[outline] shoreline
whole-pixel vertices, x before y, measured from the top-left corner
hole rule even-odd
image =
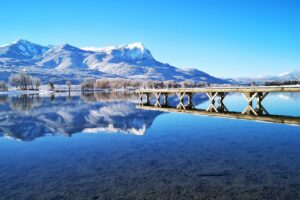
[[[55,91],[49,90],[16,90],[0,91],[0,95],[20,94],[57,94],[70,93],[87,92],[85,93],[92,92],[96,92],[111,93],[116,92],[129,93],[133,93],[136,91],[132,89],[118,89],[112,90],[104,89],[86,90],[74,89],[72,90],[53,90]]]
[[[19,94],[54,94],[69,93],[87,92],[85,93],[92,92],[96,92],[111,93],[115,92],[128,93],[135,93],[136,89],[131,88],[129,89],[88,89],[82,90],[76,86],[75,85],[74,89],[69,90],[67,89],[60,89],[60,87],[59,87],[55,90],[39,89],[41,90],[18,90],[14,88],[10,90],[6,91],[0,91],[0,95]],[[296,84],[298,85],[284,85],[279,87],[287,87],[290,88],[296,87],[300,87],[300,85]],[[275,87],[277,87],[279,86],[262,86],[265,87],[271,88]],[[211,88],[219,88],[217,87],[208,87]],[[253,87],[254,86],[249,86],[249,88]],[[243,86],[238,86],[241,87]],[[172,88],[167,88],[170,89]]]

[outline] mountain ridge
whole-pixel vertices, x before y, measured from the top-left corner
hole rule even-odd
[[[252,77],[254,78],[248,77],[243,77],[231,79],[226,79],[229,81],[233,83],[240,84],[251,83],[255,82],[259,84],[262,84],[266,82],[276,82],[295,81],[300,80],[300,71],[298,70],[294,70],[292,71],[283,73],[276,75],[269,75],[257,77]]]
[[[66,80],[70,80],[75,83],[79,83],[88,78],[122,78],[166,81],[164,80],[185,81],[185,80],[206,83],[228,83],[228,81],[214,77],[206,73],[196,69],[181,69],[166,63],[159,62],[153,57],[150,50],[145,47],[143,43],[137,42],[130,44],[112,47],[96,48],[91,49],[85,48],[79,48],[68,44],[43,46],[23,39],[0,47],[0,80],[8,80],[9,76],[22,70],[39,77],[45,82],[52,81],[58,83]]]

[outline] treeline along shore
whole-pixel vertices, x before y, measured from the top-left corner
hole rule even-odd
[[[88,78],[79,85],[74,86],[70,80],[66,80],[64,89],[62,89],[61,85],[55,85],[55,83],[50,80],[47,84],[47,90],[52,91],[59,91],[57,92],[74,90],[75,88],[81,90],[133,90],[139,88],[179,88],[184,87],[186,88],[210,86],[211,84],[203,82],[199,82],[187,81],[178,82],[171,80],[165,81],[143,80],[137,80],[117,78],[96,79],[92,78]],[[17,74],[11,75],[8,84],[0,80],[0,91],[7,91],[11,88],[14,88],[16,90],[29,91],[27,90],[35,91],[39,91],[42,85],[45,85],[42,80],[39,79],[30,75],[25,72],[22,72]]]
[[[196,82],[187,80],[185,81],[177,82],[173,80],[162,81],[148,80],[137,80],[117,78],[96,79],[92,78],[88,78],[79,85],[72,85],[72,81],[66,80],[63,88],[62,85],[55,85],[55,83],[50,80],[47,84],[46,90],[54,92],[61,92],[75,90],[126,90],[132,90],[142,88],[158,89],[167,88],[193,88],[200,87],[221,86],[218,84],[212,84],[204,82]],[[39,78],[31,76],[25,72],[20,73],[11,75],[8,83],[0,80],[0,91],[16,90],[27,91],[40,91],[42,83],[45,85]],[[300,84],[300,80],[292,80],[290,81],[280,81],[266,82],[260,85],[270,86],[277,85],[295,85]],[[257,83],[253,82],[246,85],[258,85]],[[227,84],[228,86],[231,84]],[[221,85],[224,86],[224,84]]]

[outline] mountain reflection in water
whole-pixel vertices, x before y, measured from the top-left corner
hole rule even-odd
[[[143,135],[148,127],[152,124],[153,121],[161,112],[138,111],[135,107],[135,95],[131,94],[113,93],[83,93],[75,96],[64,95],[41,97],[35,94],[24,94],[16,96],[0,95],[0,133],[7,137],[18,139],[24,141],[29,141],[45,135],[61,135],[70,136],[75,133],[82,132],[92,133],[97,132],[120,132],[127,134]]]

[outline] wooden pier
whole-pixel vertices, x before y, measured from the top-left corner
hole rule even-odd
[[[286,86],[242,87],[216,87],[194,88],[183,88],[161,89],[142,89],[136,90],[140,98],[140,104],[136,107],[140,109],[153,110],[165,112],[173,112],[188,113],[192,114],[239,119],[262,121],[267,122],[300,125],[300,117],[279,115],[270,115],[261,103],[270,92],[287,92],[291,93],[296,92],[300,92],[300,85],[298,86]],[[248,104],[248,106],[241,112],[232,112],[227,109],[223,101],[228,93],[241,93],[244,97]],[[210,101],[210,106],[206,109],[196,109],[192,102],[193,95],[199,93],[205,93],[208,97]],[[179,104],[175,107],[170,107],[168,100],[168,96],[176,94],[179,99]],[[156,102],[152,105],[150,103],[150,98],[154,96],[156,98]],[[255,107],[251,104],[256,98],[257,105]],[[216,98],[218,98],[217,105],[215,103]],[[147,101],[143,101],[145,96]]]
[[[163,103],[167,103],[169,94],[175,94],[178,96],[180,103],[179,107],[184,107],[184,98],[187,97],[188,104],[190,104],[192,99],[193,95],[197,93],[205,93],[213,104],[218,96],[219,98],[219,103],[223,102],[224,99],[228,93],[241,93],[250,106],[255,98],[258,104],[262,104],[261,103],[266,97],[269,93],[274,92],[300,92],[300,84],[295,86],[262,86],[240,87],[214,87],[192,88],[181,88],[159,89],[139,89],[135,91],[139,96],[142,103],[144,96],[146,96],[146,103],[148,102],[151,95],[155,96],[157,100],[155,103],[160,104],[162,97],[163,99]]]

